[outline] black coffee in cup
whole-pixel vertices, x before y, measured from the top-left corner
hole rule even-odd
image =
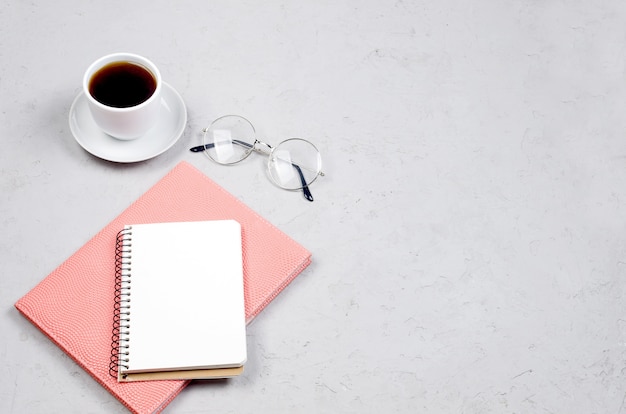
[[[95,73],[91,78],[89,84],[89,93],[99,102],[110,107],[124,108],[138,105],[150,98],[156,90],[157,82],[153,74],[142,65],[130,62],[122,61],[110,63],[104,66]]]

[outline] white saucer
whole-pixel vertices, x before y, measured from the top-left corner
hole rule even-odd
[[[82,91],[75,99],[70,109],[69,116],[70,129],[75,139],[85,150],[93,155],[106,160],[123,163],[128,163],[142,161],[158,156],[174,145],[181,136],[186,126],[187,116],[185,105],[180,95],[167,83],[163,83],[161,102],[162,108],[162,115],[155,126],[143,136],[133,140],[118,140],[102,132],[95,123],[89,110],[86,97]]]

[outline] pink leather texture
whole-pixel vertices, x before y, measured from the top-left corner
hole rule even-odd
[[[242,233],[246,319],[248,323],[310,263],[311,255],[307,250],[230,194],[188,163],[182,162],[171,171],[16,303],[17,309],[132,412],[137,413],[159,413],[187,385],[188,381],[161,381],[121,383],[109,375],[115,282],[115,246],[117,233],[126,224],[161,222],[233,219],[241,223]]]

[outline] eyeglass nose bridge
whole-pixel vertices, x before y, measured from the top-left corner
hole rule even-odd
[[[273,148],[271,145],[255,138],[252,149],[253,151],[269,156],[271,155]]]

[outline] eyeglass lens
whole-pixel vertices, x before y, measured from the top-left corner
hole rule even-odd
[[[321,164],[321,157],[316,147],[311,143],[305,140],[297,138],[292,138],[282,142],[276,147],[271,152],[268,163],[268,169],[271,179],[280,187],[291,190],[296,190],[309,185],[317,178],[320,172]]]
[[[236,163],[244,159],[250,154],[255,142],[255,131],[253,126],[247,119],[237,116],[225,116],[215,120],[205,132],[204,139],[205,153],[213,160],[221,164],[231,164]]]

